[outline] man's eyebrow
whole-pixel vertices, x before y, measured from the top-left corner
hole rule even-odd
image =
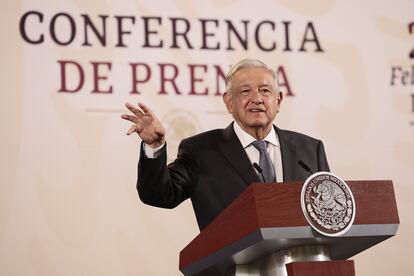
[[[243,84],[236,87],[240,89],[241,88],[251,88],[251,85],[249,84]]]

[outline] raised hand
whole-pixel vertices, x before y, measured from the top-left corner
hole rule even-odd
[[[138,103],[138,106],[135,106],[129,102],[124,105],[133,113],[133,115],[127,114],[122,114],[121,118],[129,121],[134,124],[128,129],[127,135],[137,132],[140,138],[148,145],[153,148],[161,146],[165,141],[165,130],[158,118],[155,115],[147,106],[142,103]]]

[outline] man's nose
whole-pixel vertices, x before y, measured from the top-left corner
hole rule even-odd
[[[263,102],[263,97],[261,93],[260,93],[258,89],[254,89],[252,93],[251,94],[251,98],[250,100],[252,103],[259,104]]]

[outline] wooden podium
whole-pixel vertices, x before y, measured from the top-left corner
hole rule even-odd
[[[395,235],[399,225],[399,220],[392,181],[384,181],[346,181],[355,198],[356,212],[354,224],[344,235],[337,237],[326,237],[313,230],[308,224],[302,212],[300,201],[302,182],[297,182],[273,184],[252,184],[211,223],[180,252],[180,259],[179,268],[186,275],[279,275],[300,276],[325,275],[346,276],[355,275],[353,261],[347,259],[370,247]]]

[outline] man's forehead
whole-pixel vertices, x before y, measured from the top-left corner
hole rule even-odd
[[[242,87],[274,87],[275,83],[274,79],[270,76],[271,77],[260,76],[262,77],[250,77],[234,79],[234,83],[233,81],[234,87],[244,88]]]

